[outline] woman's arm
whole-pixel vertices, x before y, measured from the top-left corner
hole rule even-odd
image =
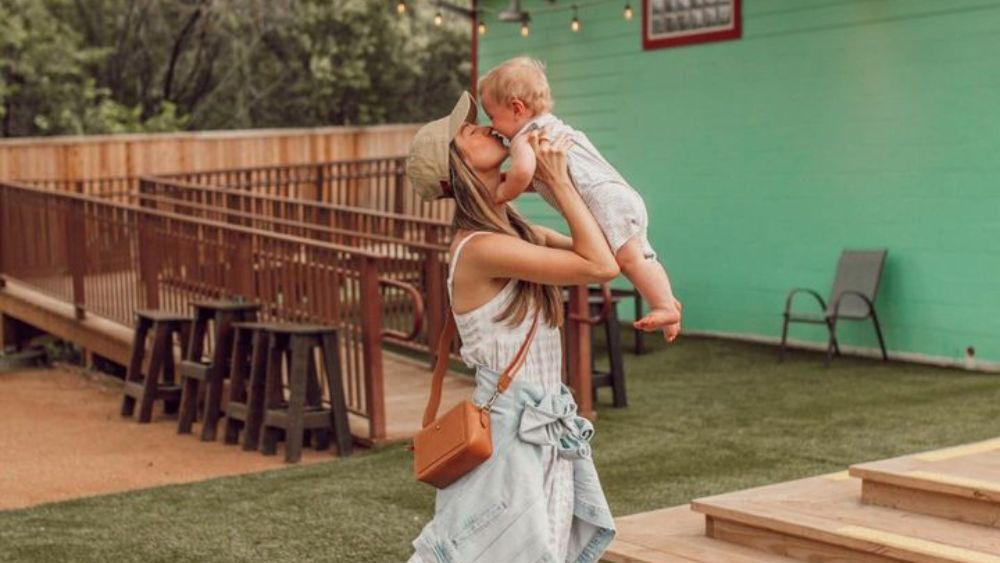
[[[572,184],[566,166],[566,152],[572,142],[564,135],[553,142],[539,141],[537,133],[531,132],[529,142],[536,155],[536,177],[549,186],[569,226],[571,233],[570,248],[564,249],[539,246],[509,235],[493,234],[476,237],[467,244],[467,258],[483,276],[495,278],[514,278],[551,285],[570,285],[609,281],[618,275],[619,268],[599,227]]]
[[[568,236],[558,232],[553,229],[539,225],[532,225],[532,228],[536,235],[543,240],[543,245],[547,247],[565,250],[572,250],[573,246],[572,239]]]

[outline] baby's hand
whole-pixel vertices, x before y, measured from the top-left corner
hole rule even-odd
[[[511,166],[503,180],[496,190],[495,199],[496,203],[505,203],[514,199],[522,193],[530,186],[532,179],[536,172],[536,156],[530,141],[528,135],[517,137],[512,141],[510,149]]]

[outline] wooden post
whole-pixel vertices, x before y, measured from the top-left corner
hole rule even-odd
[[[10,219],[6,215],[6,207],[7,191],[4,186],[0,186],[0,290],[7,286],[5,277],[7,265],[5,259],[5,246],[9,240],[11,240],[10,232],[5,232],[10,228]]]
[[[366,399],[366,410],[369,419],[370,439],[376,441],[383,439],[386,433],[381,333],[383,327],[382,308],[378,279],[379,271],[375,257],[359,256],[357,260],[359,265],[360,279],[360,305],[362,337]]]
[[[142,290],[145,295],[145,309],[159,309],[158,265],[157,254],[158,250],[155,246],[155,226],[151,217],[144,217],[142,213],[135,214],[138,231],[138,243],[137,247],[139,272],[139,281]]]
[[[318,164],[316,167],[315,192],[314,197],[315,201],[320,202],[326,201],[323,196],[324,190],[324,165]]]
[[[233,291],[247,302],[256,300],[254,273],[254,264],[252,252],[252,236],[245,233],[235,233],[235,249],[231,272],[233,279],[229,284]]]
[[[406,214],[405,205],[405,188],[403,166],[396,162],[395,170],[394,189],[394,210],[396,214],[401,215]],[[396,226],[395,231],[395,237],[402,239],[405,235],[405,226],[403,222],[395,219]]]
[[[580,415],[590,419],[596,418],[596,414],[593,409],[592,392],[591,337],[591,325],[581,320],[566,319],[567,332],[566,344],[568,352],[567,357],[569,386],[573,391]],[[587,285],[579,285],[569,288],[569,301],[568,305],[569,316],[579,319],[585,319],[589,317],[589,291]]]
[[[65,223],[66,227],[67,259],[72,281],[72,294],[75,316],[79,321],[85,317],[85,292],[84,281],[86,261],[85,202],[78,200],[67,201]]]
[[[9,347],[16,347],[17,343],[17,337],[16,328],[11,317],[0,313],[0,352],[2,352]]]
[[[439,252],[434,250],[426,250],[424,264],[424,283],[426,295],[425,317],[426,321],[426,331],[430,353],[430,366],[433,370],[436,360],[434,353],[437,341],[443,329],[443,322],[444,316],[447,312],[448,302],[444,299],[445,283],[443,276],[442,265],[439,259]],[[434,230],[428,230],[427,242],[434,244],[438,243],[436,234]]]

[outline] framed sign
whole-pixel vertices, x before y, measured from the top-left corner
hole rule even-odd
[[[742,30],[741,21],[740,0],[643,0],[643,46],[646,50],[704,42],[724,40],[739,38]]]

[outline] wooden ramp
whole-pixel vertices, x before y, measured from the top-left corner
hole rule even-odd
[[[15,281],[8,281],[0,291],[0,314],[16,318],[61,338],[75,343],[87,350],[124,365],[128,363],[134,331],[122,324],[91,314],[81,320],[76,318],[73,306]],[[385,395],[386,437],[377,444],[409,440],[420,428],[424,408],[430,392],[431,371],[425,363],[388,352],[383,352],[383,382]],[[473,378],[449,372],[445,377],[442,389],[441,412],[463,399],[471,396],[474,385]],[[349,422],[353,435],[361,442],[370,445],[368,422],[364,417],[349,414]]]
[[[386,437],[378,444],[407,441],[422,427],[422,417],[429,397],[432,373],[426,363],[384,351],[383,358],[385,391]],[[442,394],[439,415],[465,398],[471,398],[474,387],[473,377],[448,372],[442,384]],[[367,433],[368,423],[366,419],[351,414],[349,420],[354,436],[363,436]]]
[[[855,466],[848,471],[694,500],[690,509],[679,507],[629,516],[616,520],[620,532],[603,560],[617,562],[697,561],[702,562],[783,561],[835,562],[1000,563],[1000,443],[1000,438],[983,442]]]

